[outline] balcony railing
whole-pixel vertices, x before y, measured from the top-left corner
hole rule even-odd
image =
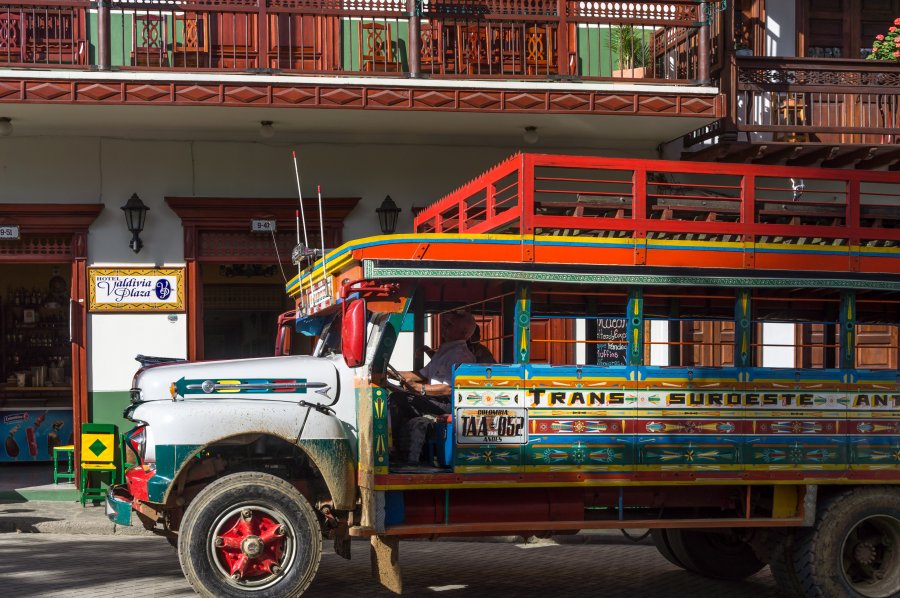
[[[592,0],[246,0],[112,0],[96,3],[81,1],[21,0],[0,7],[0,65],[32,68],[85,67],[120,70],[279,72],[304,74],[416,76],[439,78],[555,79],[560,78],[690,84],[705,82],[721,58],[721,13],[708,24],[697,0],[673,0],[662,3],[604,2]]]
[[[857,245],[894,248],[900,244],[900,190],[894,173],[733,164],[522,154],[508,159],[417,213],[414,223],[416,232],[572,236],[817,245],[833,249]]]
[[[734,88],[731,95],[733,112],[740,141],[746,133],[751,140],[875,145],[900,143],[900,63],[861,60],[782,58],[739,58],[735,60]]]

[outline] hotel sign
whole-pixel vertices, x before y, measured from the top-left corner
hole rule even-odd
[[[91,268],[89,272],[90,312],[184,312],[184,268]]]

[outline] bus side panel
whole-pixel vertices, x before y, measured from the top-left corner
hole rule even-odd
[[[849,442],[848,446],[851,470],[855,473],[896,480],[897,474],[897,467],[900,462],[900,393],[898,389],[899,373],[894,370],[857,370],[854,374],[854,392],[848,406],[847,433]]]
[[[528,422],[529,430],[528,443],[525,449],[525,471],[532,473],[583,472],[609,474],[613,477],[628,477],[633,473],[635,461],[636,368],[624,366],[554,366],[538,364],[527,366]]]
[[[637,432],[638,436],[638,469],[645,479],[669,480],[689,472],[692,480],[701,477],[739,478],[744,467],[742,445],[747,426],[744,416],[740,370],[733,368],[710,368],[660,367],[640,367]]]
[[[840,370],[813,370],[762,368],[752,368],[747,370],[748,382],[745,397],[752,426],[745,445],[747,468],[751,476],[766,479],[793,479],[810,476],[832,478],[845,476],[849,461],[846,429],[848,404],[850,397],[847,373]]]

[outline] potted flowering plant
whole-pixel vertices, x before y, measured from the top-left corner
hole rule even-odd
[[[869,60],[885,60],[889,61],[900,62],[900,17],[898,17],[888,29],[887,34],[878,34],[873,42],[872,51],[866,58]]]

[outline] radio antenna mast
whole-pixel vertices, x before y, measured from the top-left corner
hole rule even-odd
[[[327,281],[327,274],[326,261],[323,216],[321,185],[317,185],[318,205],[320,229],[320,234],[322,250],[322,258],[323,280],[326,289],[326,293],[330,298],[330,286]]]
[[[296,151],[292,151],[293,160],[295,172],[295,176],[297,185],[299,202],[300,214],[302,220],[304,240],[305,247],[309,247],[306,224],[304,210],[301,185],[299,171],[298,162],[296,154]],[[299,234],[298,236],[298,243],[299,241]]]
[[[294,256],[298,269],[298,278],[302,273],[302,267],[303,259],[307,254],[309,248],[302,194],[298,162],[296,151],[292,151],[293,161],[298,194],[299,211],[294,214],[299,216],[297,223],[297,243],[299,251],[294,250],[298,255]],[[300,245],[300,218],[302,221],[304,243],[301,249]],[[305,308],[305,302],[301,287],[300,298],[301,305]],[[310,271],[310,283],[312,280],[312,274]],[[300,281],[302,284],[302,277]]]

